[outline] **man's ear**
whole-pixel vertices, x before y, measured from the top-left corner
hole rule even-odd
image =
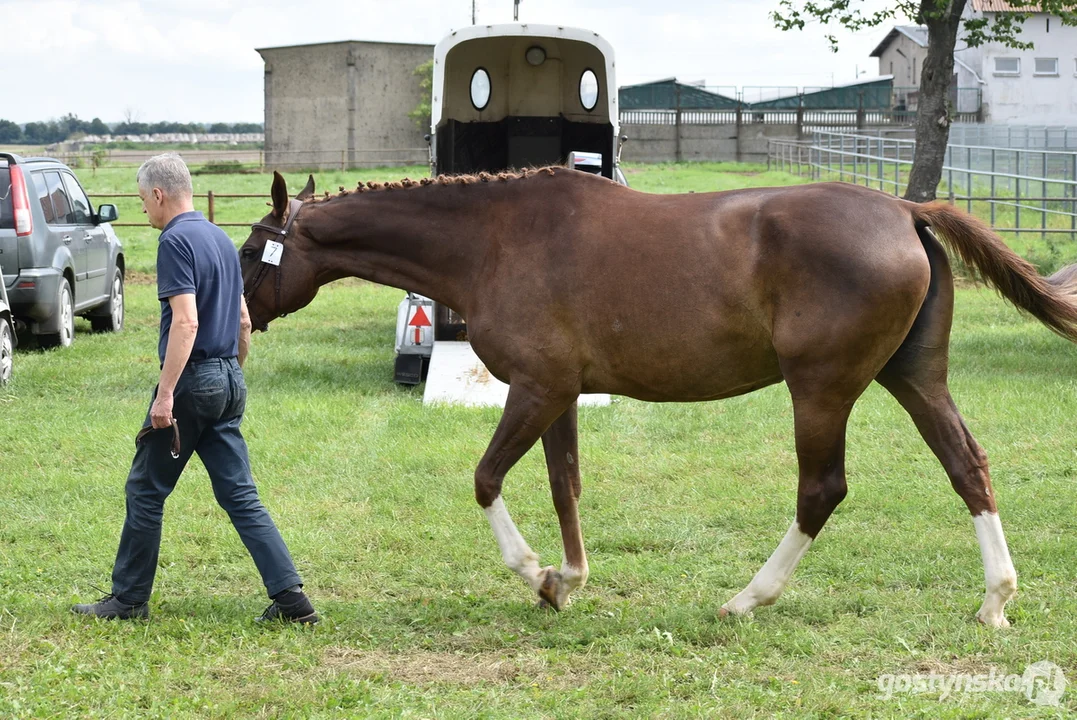
[[[283,218],[288,205],[288,197],[286,183],[284,179],[279,172],[274,171],[274,178],[271,190],[271,196],[273,205],[272,216],[280,222]]]
[[[305,200],[314,196],[315,186],[313,175],[310,175],[304,189],[295,198],[299,200]]]

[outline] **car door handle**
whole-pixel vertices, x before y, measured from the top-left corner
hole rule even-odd
[[[86,234],[85,236],[84,234],[84,240],[87,244],[92,243],[94,237],[90,234]]]
[[[70,235],[64,235],[62,238],[65,245],[69,245],[72,241],[72,239]]]

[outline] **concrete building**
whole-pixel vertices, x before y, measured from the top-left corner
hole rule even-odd
[[[289,169],[323,169],[427,162],[425,132],[407,115],[423,101],[429,101],[430,90],[420,89],[420,78],[413,73],[418,66],[432,59],[433,45],[356,41],[339,42],[257,49],[265,63],[265,147],[267,168]]]
[[[1024,5],[996,0],[970,0],[965,11],[965,18],[992,18],[999,12],[1012,11],[1016,8],[1028,16],[1023,25],[1019,39],[1033,44],[1033,50],[1018,50],[999,44],[989,44],[974,48],[958,49],[955,53],[955,71],[962,86],[979,85],[982,89],[985,120],[994,123],[1040,125],[1072,125],[1077,123],[1077,26],[1065,26],[1059,17]]]
[[[986,18],[992,22],[997,13],[1019,11],[1028,15],[1018,39],[1034,44],[1031,50],[1016,50],[996,42],[973,48],[965,47],[960,35],[954,55],[954,76],[950,98],[957,112],[965,113],[980,112],[981,121],[992,123],[1039,125],[1073,125],[1077,120],[1077,26],[1065,26],[1059,17],[1024,5],[1003,0],[969,0],[964,12],[964,20]],[[895,103],[915,110],[920,76],[928,44],[927,28],[918,26],[896,26],[870,55],[879,58],[879,74],[894,76]]]
[[[907,90],[918,87],[924,60],[927,54],[928,36],[926,27],[918,26],[895,26],[872,52],[870,56],[879,58],[879,76],[892,76],[895,91],[900,93],[902,89]]]

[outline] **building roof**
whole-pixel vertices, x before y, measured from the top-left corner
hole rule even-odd
[[[337,45],[362,44],[365,45],[383,45],[409,47],[423,47],[433,49],[434,44],[414,43],[407,43],[387,41],[357,40],[352,39],[350,40],[331,41],[316,43],[308,43],[292,45],[257,48],[255,48],[255,52],[282,50],[307,47],[313,47]]]
[[[621,109],[658,109],[671,110],[676,108],[697,110],[708,109],[734,109],[741,104],[737,99],[725,96],[698,86],[681,83],[674,78],[668,78],[630,86],[622,86],[619,90],[619,100]]]
[[[750,110],[777,110],[798,108],[835,110],[840,109],[885,109],[890,107],[893,82],[892,76],[887,75],[829,88],[804,88],[801,93],[749,104]]]
[[[928,29],[924,26],[895,26],[869,55],[872,57],[879,57],[885,51],[886,47],[894,41],[898,35],[904,35],[921,47],[928,47]]]
[[[1008,2],[1007,0],[971,0],[972,9],[978,12],[1008,12],[1037,13],[1042,12],[1042,8],[1037,4]]]

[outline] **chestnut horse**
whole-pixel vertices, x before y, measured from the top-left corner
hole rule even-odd
[[[291,203],[282,176],[274,174],[271,212],[256,225],[241,250],[246,298],[255,329],[312,301],[321,285],[349,275],[420,293],[464,315],[473,349],[492,374],[510,386],[503,416],[475,473],[475,491],[507,565],[524,578],[541,600],[560,610],[589,576],[577,507],[581,490],[576,401],[580,393],[612,393],[650,401],[704,401],[734,396],[784,381],[792,397],[799,478],[795,520],[775,551],[743,591],[724,604],[720,614],[745,614],[777,600],[804,554],[847,491],[844,464],[846,423],[854,403],[873,380],[883,385],[908,412],[972,515],[985,569],[986,595],[976,618],[990,626],[1007,626],[1003,608],[1016,591],[1016,575],[1006,545],[984,454],[962,419],[947,389],[947,372],[954,292],[950,261],[937,238],[1010,301],[1071,341],[1077,339],[1073,273],[1043,278],[978,220],[942,202],[919,205],[864,187],[833,183],[683,195],[647,195],[592,175],[558,167],[512,174],[451,177],[368,186],[315,200],[313,178]],[[564,547],[562,568],[542,568],[500,498],[504,475],[541,437]],[[278,266],[262,261],[267,240],[284,244]]]

